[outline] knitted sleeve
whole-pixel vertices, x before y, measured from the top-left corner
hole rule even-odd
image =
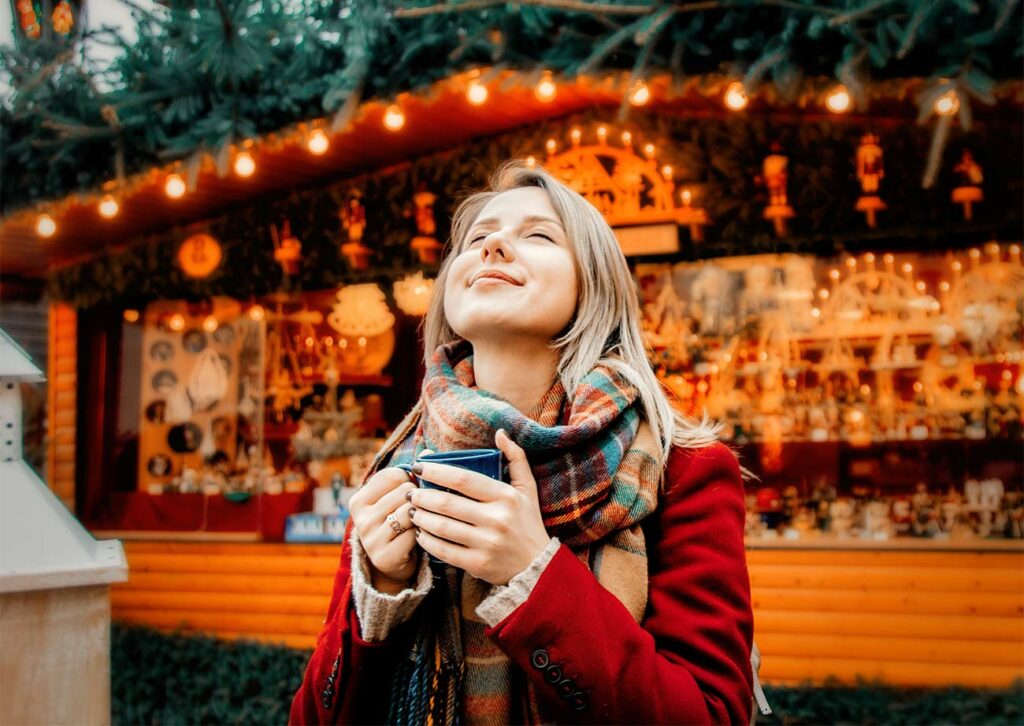
[[[407,621],[426,596],[432,585],[431,571],[427,558],[421,554],[415,587],[406,589],[396,594],[381,593],[372,587],[368,561],[355,530],[353,526],[350,540],[352,555],[352,596],[361,630],[361,637],[367,642],[377,642],[385,640],[394,627]]]
[[[493,587],[477,607],[475,612],[489,627],[493,627],[500,622],[520,605],[526,601],[544,570],[559,548],[559,539],[552,537],[548,545],[525,570],[512,578],[506,585]]]

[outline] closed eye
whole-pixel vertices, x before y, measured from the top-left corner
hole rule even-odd
[[[550,242],[554,242],[554,239],[547,235],[543,233],[539,232],[533,232],[529,237],[540,237]]]

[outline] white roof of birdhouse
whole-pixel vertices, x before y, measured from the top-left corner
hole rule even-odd
[[[0,378],[15,378],[31,382],[38,382],[46,379],[38,367],[34,365],[29,355],[11,338],[7,332],[0,328]]]
[[[20,440],[14,454],[0,463],[0,593],[42,590],[119,582],[127,579],[127,564],[121,543],[117,540],[97,541],[68,510],[30,466],[20,457]],[[24,351],[0,328],[0,379],[45,380]],[[15,432],[11,436],[21,436],[20,401],[12,401],[11,394],[20,398],[20,391],[0,397],[0,419],[11,416],[2,430]]]

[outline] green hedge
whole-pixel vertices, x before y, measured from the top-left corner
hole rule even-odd
[[[222,642],[212,638],[162,634],[148,629],[115,625],[112,629],[111,653],[112,683],[112,716],[114,724],[285,724],[292,695],[299,687],[309,652],[245,642]],[[764,688],[775,713],[757,721],[766,724],[1024,724],[1024,679],[1011,688],[994,690],[964,688],[908,689],[863,682],[856,687],[831,684],[790,688]]]

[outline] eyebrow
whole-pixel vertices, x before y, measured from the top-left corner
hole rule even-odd
[[[528,215],[523,220],[523,224],[543,222],[554,224],[561,228],[562,225],[556,220],[545,216],[537,215]],[[489,217],[484,219],[478,220],[471,226],[474,227],[482,225],[494,224],[500,221],[494,217]]]

